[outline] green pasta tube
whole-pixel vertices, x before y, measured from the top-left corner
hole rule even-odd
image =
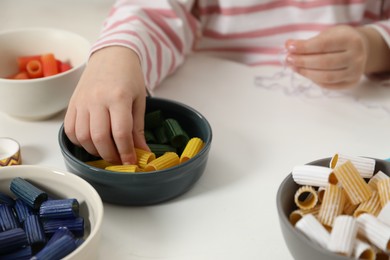
[[[151,130],[162,125],[164,119],[163,114],[161,110],[154,110],[156,111],[149,112],[145,114],[145,129]]]
[[[167,152],[177,152],[176,148],[169,145],[159,144],[148,144],[148,146],[153,153],[158,157],[162,155]]]
[[[156,138],[156,142],[160,144],[168,144],[169,142],[169,140],[165,129],[162,125],[161,127],[157,127],[154,131],[154,135]]]
[[[179,148],[185,146],[189,139],[188,136],[182,128],[176,119],[171,118],[167,118],[163,123],[163,125],[166,131],[168,139],[169,139],[170,143],[173,147]]]
[[[150,130],[145,129],[144,131],[145,141],[148,143],[156,143],[157,141],[157,140],[152,131]]]

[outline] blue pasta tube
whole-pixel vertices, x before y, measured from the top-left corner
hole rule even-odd
[[[47,200],[48,198],[48,194],[38,188],[23,178],[17,177],[12,180],[10,185],[10,189],[17,197],[22,199],[25,202],[31,207],[36,210],[39,209],[40,206],[42,202]]]
[[[69,199],[48,200],[42,203],[40,208],[39,210],[39,214],[41,218],[74,218],[79,216],[79,204],[77,200],[77,199],[73,198]]]
[[[42,225],[38,216],[36,215],[29,215],[31,216],[27,216],[24,222],[24,229],[26,233],[29,245],[32,247],[33,252],[37,252],[38,250],[42,249],[46,242],[45,232],[44,231]]]
[[[18,198],[15,201],[14,209],[16,213],[16,215],[20,223],[23,223],[26,217],[33,214],[32,208],[25,203],[22,199]]]
[[[32,250],[30,246],[25,246],[27,247],[22,247],[10,253],[0,255],[0,259],[3,260],[30,260],[30,259],[32,256],[33,255]]]
[[[61,259],[73,251],[78,246],[76,246],[74,238],[68,235],[65,235],[60,238],[54,242],[46,246],[34,256],[30,259],[33,260],[44,260]]]
[[[75,237],[82,237],[84,234],[84,218],[80,217],[76,217],[78,218],[57,219],[44,219],[43,222],[43,227],[45,232],[47,236],[52,236],[58,228],[62,227],[66,227],[73,233]]]
[[[0,204],[6,204],[10,206],[13,206],[15,203],[14,199],[8,195],[0,191]]]
[[[19,223],[14,214],[13,209],[9,206],[5,204],[0,204],[0,231],[5,231],[17,228],[19,227]]]
[[[56,241],[62,237],[62,236],[67,235],[73,238],[74,238],[74,236],[72,232],[66,227],[59,227],[54,233],[47,243],[46,242],[46,246],[48,246]]]
[[[24,246],[27,246],[28,243],[27,238],[25,231],[21,228],[15,228],[17,229],[13,229],[2,232],[0,232],[0,254],[4,254],[9,253],[15,251]]]

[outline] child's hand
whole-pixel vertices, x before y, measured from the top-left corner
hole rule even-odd
[[[296,72],[310,79],[317,84],[326,88],[339,89],[352,87],[358,83],[365,71],[368,53],[368,41],[365,35],[355,28],[348,26],[337,26],[326,30],[311,39],[305,40],[287,40],[286,47],[289,52],[286,59],[287,63]]]
[[[119,47],[106,47],[94,53],[91,57],[70,101],[64,122],[65,131],[68,137],[74,144],[83,146],[90,154],[100,156],[107,161],[114,163],[133,164],[137,161],[134,146],[142,149],[149,150],[144,137],[144,119],[146,91],[143,76],[137,55],[129,48]]]

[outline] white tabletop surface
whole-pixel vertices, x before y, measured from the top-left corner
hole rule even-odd
[[[221,259],[225,260],[250,259],[292,259],[281,234],[276,208],[276,193],[279,185],[294,166],[325,157],[330,157],[336,152],[380,158],[390,158],[390,90],[371,82],[372,88],[362,92],[357,90],[341,97],[336,97],[334,93],[322,93],[315,85],[307,89],[301,88],[287,76],[271,78],[283,69],[279,67],[248,68],[242,65],[197,54],[191,56],[175,75],[167,79],[155,92],[155,96],[168,98],[185,103],[196,109],[208,119],[213,129],[213,141],[206,172],[191,190],[177,199],[156,206],[140,207],[126,207],[104,204],[105,213],[99,259],[133,259],[196,260]],[[0,30],[23,27],[44,26],[70,30],[85,36],[92,42],[96,39],[102,23],[112,4],[113,0],[0,0]],[[0,135],[14,138],[20,142],[24,164],[44,165],[66,170],[57,140],[57,135],[65,113],[61,113],[53,118],[43,121],[22,121],[0,113]],[[254,82],[257,76],[263,77],[262,82]]]

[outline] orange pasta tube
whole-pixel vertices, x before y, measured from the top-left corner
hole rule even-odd
[[[30,78],[38,78],[43,77],[43,70],[41,62],[38,60],[30,60],[26,65],[26,70],[29,77]]]
[[[180,157],[180,163],[186,162],[197,154],[198,154],[201,149],[202,149],[204,144],[202,140],[200,138],[196,137],[192,138],[191,138],[186,145]]]
[[[313,208],[306,210],[301,209],[297,209],[290,213],[289,218],[291,224],[294,225],[305,215],[307,214],[311,214],[315,216],[317,216],[319,212],[320,208],[320,205],[318,205]]]
[[[157,158],[153,152],[146,151],[138,148],[135,148],[137,159],[137,166],[138,164],[140,168],[145,168],[147,164]]]
[[[58,74],[58,69],[56,60],[54,54],[50,53],[42,55],[41,55],[40,59],[41,59],[43,69],[43,73],[44,77],[50,76]]]
[[[342,188],[336,185],[330,184],[326,188],[321,206],[318,217],[319,221],[324,225],[330,227],[333,225],[334,220],[337,216],[341,214],[344,208],[345,200],[345,194]]]
[[[26,71],[26,67],[29,61],[35,60],[40,61],[40,56],[38,55],[34,55],[32,56],[22,56],[17,58],[17,61],[19,72]]]
[[[166,152],[166,153],[156,159],[152,161],[146,166],[144,170],[146,171],[150,171],[161,170],[172,167],[179,164],[180,162],[179,156],[176,153],[172,152]]]
[[[334,173],[336,177],[339,181],[346,192],[352,204],[355,205],[360,203],[370,198],[372,194],[372,190],[370,187],[360,175],[358,171],[351,161],[347,161],[334,169]]]
[[[27,73],[28,72],[23,71],[21,72],[20,72],[8,77],[10,79],[18,79],[20,80],[29,79],[29,77]]]

